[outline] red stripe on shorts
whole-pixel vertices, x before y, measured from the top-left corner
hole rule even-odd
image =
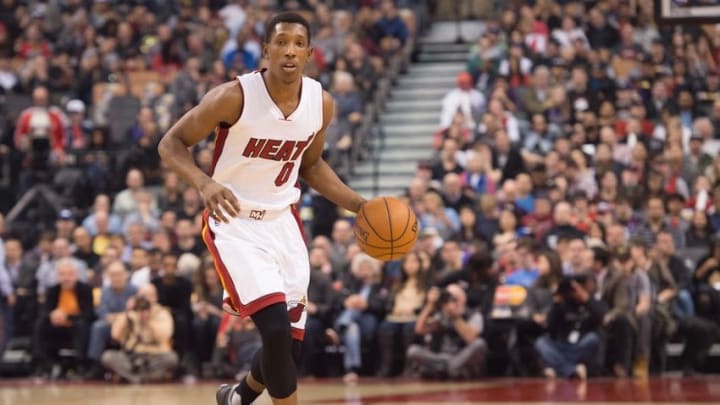
[[[214,234],[209,226],[208,220],[209,214],[206,209],[203,213],[203,221],[202,238],[214,259],[215,267],[217,273],[224,288],[228,293],[230,298],[230,303],[234,310],[240,313],[242,305],[229,272],[224,264],[216,247],[214,241]]]
[[[291,327],[291,338],[299,341],[303,341],[305,332],[305,330],[299,328]]]
[[[229,304],[233,310],[243,317],[247,317],[268,306],[278,303],[286,303],[286,298],[285,294],[280,292],[272,293],[262,296],[246,304],[242,303],[237,293],[234,283],[230,274],[223,262],[217,249],[214,242],[214,234],[210,228],[208,222],[209,213],[204,210],[203,217],[203,225],[202,238],[214,259],[216,271],[225,290],[229,296]]]
[[[295,204],[294,204],[292,205],[291,206],[291,210],[292,214],[295,219],[301,234],[304,242],[305,240],[305,235],[303,223],[300,214],[299,210]]]

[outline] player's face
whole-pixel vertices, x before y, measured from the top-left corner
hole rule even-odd
[[[312,50],[308,40],[308,33],[302,24],[294,23],[278,23],[275,27],[271,37],[269,43],[264,44],[264,55],[268,58],[270,73],[286,82],[293,82],[300,79],[307,61],[312,54]]]

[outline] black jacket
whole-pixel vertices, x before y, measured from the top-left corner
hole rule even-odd
[[[367,300],[367,307],[364,312],[373,314],[379,319],[384,319],[386,312],[386,304],[390,293],[388,289],[381,284],[375,283],[370,287],[370,291]],[[350,295],[360,293],[364,284],[358,280],[354,279],[343,292],[337,297],[339,298],[338,303],[340,308],[344,308],[343,304],[345,299]]]
[[[92,288],[89,285],[82,282],[77,282],[75,286],[75,290],[77,297],[78,304],[80,312],[77,316],[70,317],[71,321],[78,319],[83,320],[89,323],[93,321],[95,317]],[[46,298],[44,306],[42,310],[42,317],[47,317],[54,310],[58,307],[61,287],[58,283],[48,289],[46,293]]]
[[[501,170],[502,172],[501,184],[508,179],[513,179],[520,173],[525,171],[525,164],[519,149],[515,147],[513,147],[508,151],[506,160],[502,166],[500,164],[499,157],[500,153],[495,149],[493,149],[492,162],[493,167]]]
[[[604,315],[603,306],[601,302],[594,300],[591,297],[586,303],[564,302],[558,302],[554,303],[548,316],[548,332],[551,338],[555,340],[567,341],[572,331],[578,331],[581,336],[598,330],[602,323]]]
[[[332,282],[329,276],[320,270],[311,270],[308,291],[308,301],[316,305],[317,311],[315,314],[310,316],[320,319],[325,324],[330,325],[333,312],[333,305],[338,294],[332,287]]]
[[[190,281],[180,276],[176,276],[172,279],[166,279],[162,277],[156,277],[151,281],[156,287],[158,295],[158,303],[170,309],[174,317],[180,315],[186,317],[186,319],[192,319],[191,297],[193,289]]]

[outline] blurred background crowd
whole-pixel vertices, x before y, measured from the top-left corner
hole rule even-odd
[[[500,375],[579,377],[602,375],[643,377],[673,369],[688,374],[712,371],[712,347],[720,338],[720,29],[715,26],[657,26],[651,0],[624,1],[514,0],[499,2],[459,1],[461,18],[486,20],[482,34],[469,47],[467,67],[445,97],[434,142],[434,159],[420,162],[404,196],[419,217],[420,233],[416,251],[399,262],[381,263],[362,253],[353,242],[352,218],[307,189],[301,202],[312,266],[302,374],[315,376],[342,375],[349,382],[363,375],[465,378]],[[0,221],[0,349],[4,371],[25,369],[37,377],[99,379],[113,375],[128,381],[233,377],[246,371],[260,339],[251,322],[221,312],[222,288],[200,236],[203,203],[198,193],[162,167],[155,148],[162,134],[213,86],[263,66],[261,43],[266,18],[277,10],[298,10],[311,21],[315,54],[305,73],[319,80],[338,102],[337,117],[327,134],[326,156],[342,176],[352,175],[350,151],[358,145],[371,104],[392,60],[412,53],[413,43],[444,8],[443,2],[416,0],[306,1],[223,1],[4,0],[0,1],[0,208],[9,222]],[[212,136],[193,149],[199,166],[208,169],[213,159]],[[672,354],[667,343],[681,343],[680,352]]]

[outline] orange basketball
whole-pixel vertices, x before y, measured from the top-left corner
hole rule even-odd
[[[415,214],[409,206],[399,199],[392,197],[377,197],[367,202],[357,214],[354,227],[354,233],[359,247],[369,255],[377,259],[385,261],[400,259],[414,248],[418,234],[418,224]]]

